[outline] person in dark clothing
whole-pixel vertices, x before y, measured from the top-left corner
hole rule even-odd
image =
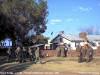
[[[80,61],[78,62],[82,62],[85,61],[85,58],[87,50],[84,46],[82,46],[80,52]]]
[[[28,50],[30,61],[32,61],[33,57],[32,56],[32,52],[31,48],[28,48]]]
[[[23,62],[26,62],[27,54],[27,52],[24,46],[23,49]]]
[[[90,43],[86,43],[86,44],[81,45],[80,49],[79,62],[84,62],[82,61],[90,62],[93,58],[93,48],[88,44]]]
[[[36,47],[32,48],[32,50],[33,60],[36,64],[35,59],[36,61],[36,54],[35,56],[36,51]]]
[[[88,49],[86,55],[86,56],[87,61],[85,62],[89,62],[93,60],[93,57],[94,53],[93,48],[89,45],[88,44],[87,49]]]
[[[8,48],[7,53],[8,55],[7,60],[8,62],[11,58],[11,48]]]
[[[21,63],[22,63],[24,59],[23,54],[23,49],[21,47],[17,47],[16,52],[17,56],[17,60]]]
[[[23,49],[21,48],[19,52],[19,62],[22,63],[24,62],[24,58]]]
[[[18,48],[15,50],[16,57],[16,61],[19,61],[19,57],[20,47],[16,47]]]
[[[34,48],[29,48],[28,53],[29,53],[30,61],[35,61],[35,52]]]

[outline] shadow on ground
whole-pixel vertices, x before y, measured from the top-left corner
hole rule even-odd
[[[2,57],[1,59],[0,57],[0,75],[13,75],[17,72],[21,72],[25,70],[33,64],[35,63],[31,62],[20,63],[13,61],[8,62],[6,61],[6,57]],[[6,72],[4,73],[8,72],[8,73],[12,72],[14,74],[2,74],[2,73]]]

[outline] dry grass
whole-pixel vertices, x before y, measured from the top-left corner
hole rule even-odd
[[[46,71],[63,72],[68,72],[66,71],[71,72],[75,72],[73,73],[82,72],[100,72],[100,63],[99,59],[95,59],[91,62],[89,63],[83,62],[85,63],[79,63],[77,62],[77,58],[67,58],[69,59],[65,58],[57,58],[53,59],[51,61],[47,62],[44,64],[34,64],[29,67],[27,67],[29,68],[24,71],[40,71],[38,72],[43,71],[43,72]]]
[[[48,58],[41,60],[44,61],[45,59],[46,63],[42,64],[34,64],[29,62],[25,63],[20,63],[22,64],[14,62],[10,63],[5,63],[1,65],[0,66],[0,71],[5,71],[10,72],[8,71],[17,72],[58,72],[62,73],[59,75],[89,75],[87,74],[79,74],[82,72],[87,72],[85,73],[89,72],[93,72],[96,73],[94,72],[98,73],[99,72],[100,74],[100,57],[96,58],[95,57],[93,61],[88,63],[84,62],[82,63],[78,63],[78,58],[76,57],[70,57],[66,58],[60,57],[51,57],[53,58]],[[91,75],[99,75],[97,74],[88,74]],[[29,75],[27,74],[22,74],[25,75]],[[18,75],[20,74],[15,74]],[[33,73],[32,75],[34,75]],[[64,74],[65,73],[67,74]]]

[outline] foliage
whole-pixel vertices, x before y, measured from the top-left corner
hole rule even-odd
[[[14,34],[13,36],[17,37],[16,38],[16,39],[20,39],[23,42],[26,38],[27,33],[28,35],[29,30],[33,28],[35,30],[36,34],[40,34],[39,35],[44,32],[45,32],[46,28],[46,24],[47,20],[46,18],[48,13],[47,8],[47,1],[43,0],[39,0],[37,3],[37,0],[5,0],[1,2],[0,3],[0,13],[4,13],[2,14],[6,16],[5,17],[9,18],[11,20],[5,19],[3,19],[3,21],[0,19],[0,24],[1,28],[0,26],[1,30],[0,31],[1,34],[3,30],[4,33],[5,31],[4,35],[2,36],[6,35],[5,33],[8,32],[7,34],[8,34],[9,37],[9,34]],[[3,28],[1,25],[1,24],[2,22],[4,26]],[[8,24],[6,21],[7,21],[11,24]],[[6,23],[7,24],[4,24],[4,20]],[[9,28],[12,27],[12,29]],[[8,31],[11,30],[13,31]]]
[[[13,24],[11,23],[11,19],[4,15],[5,14],[0,13],[0,40],[1,40],[8,37],[8,36],[12,39],[13,39],[17,38],[15,36],[15,31],[14,33],[15,29],[15,28]]]
[[[48,43],[48,39],[50,38],[43,36],[45,35],[35,35],[37,36],[32,36],[31,39],[33,43],[41,44],[39,43],[44,44]]]

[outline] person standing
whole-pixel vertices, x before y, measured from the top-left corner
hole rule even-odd
[[[64,56],[67,57],[68,51],[68,45],[67,44],[63,45],[65,46],[64,49]]]
[[[16,61],[19,61],[19,56],[20,48],[19,45],[15,51],[16,57]]]
[[[35,58],[36,56],[35,62],[40,62],[40,52],[39,47],[36,47],[35,54]]]
[[[34,60],[33,59],[32,50],[29,46],[28,50],[30,61]]]
[[[58,57],[63,56],[64,56],[64,44],[63,43],[59,43],[58,47],[57,48],[58,52],[57,55]]]
[[[26,62],[27,54],[27,52],[24,46],[23,49],[23,61]]]
[[[93,60],[93,56],[94,52],[92,47],[90,46],[92,45],[87,44],[87,49],[86,58],[86,62],[89,62]]]
[[[87,50],[87,44],[83,42],[84,43],[79,44],[81,45],[80,49],[79,62],[83,62],[87,59],[85,59],[87,52],[88,48]]]
[[[61,53],[59,45],[58,44],[56,49],[57,51],[57,56],[60,57],[61,55]]]
[[[17,58],[20,64],[21,63],[23,62],[23,51],[22,47],[18,46],[16,50],[17,54]]]
[[[64,57],[64,47],[65,49],[64,44],[61,44],[60,46],[61,56]]]
[[[11,57],[11,48],[8,48],[7,52],[8,56],[7,61],[9,61]]]

